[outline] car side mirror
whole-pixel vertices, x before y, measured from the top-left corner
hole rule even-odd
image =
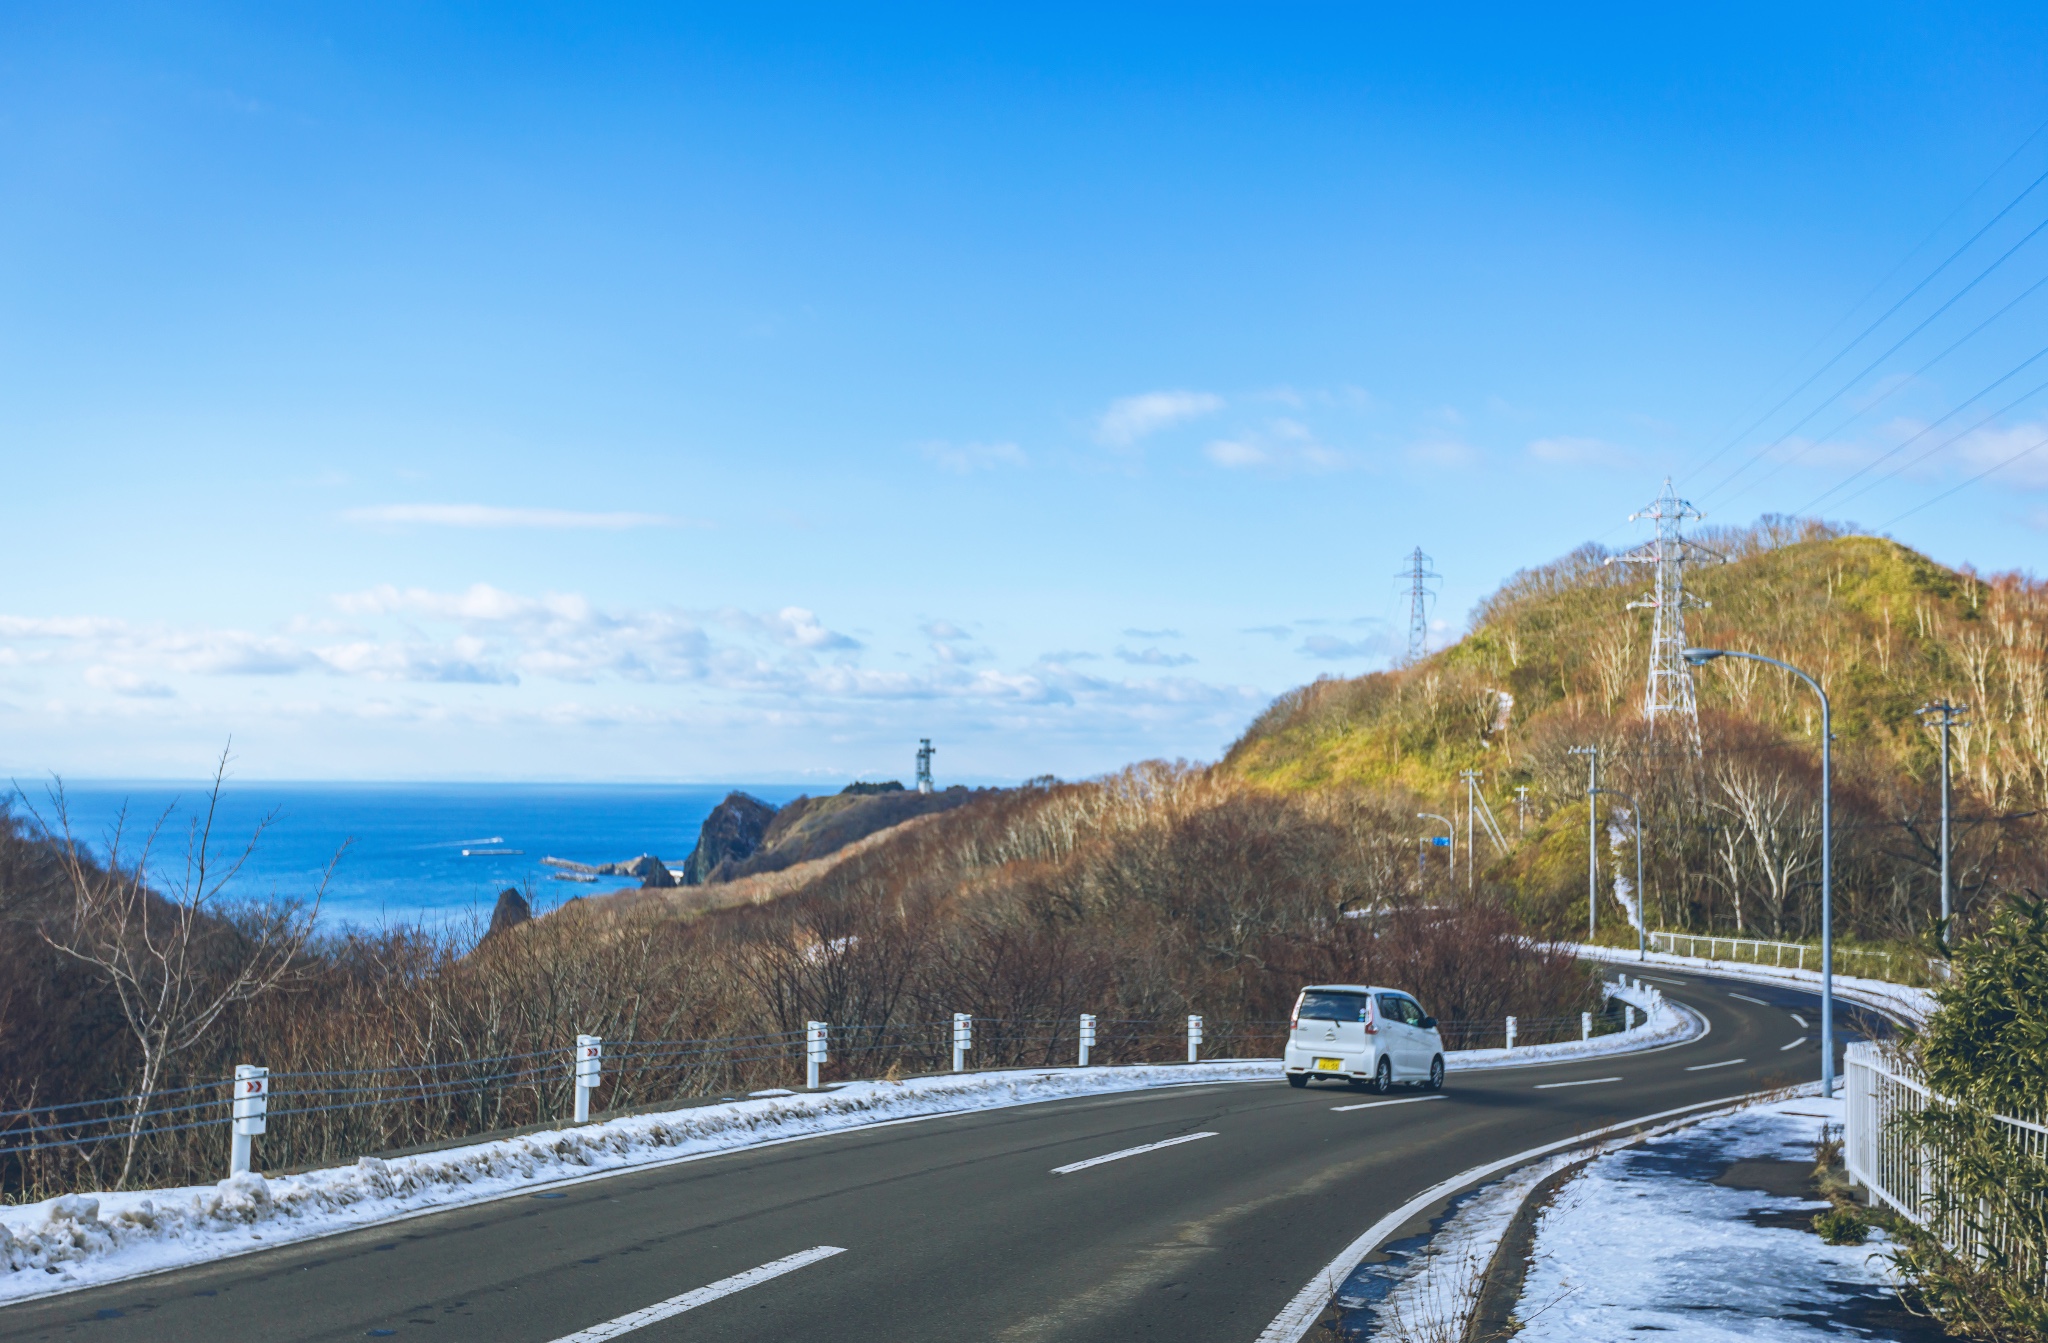
[[[1438,1023],[1436,1018],[1432,1016],[1424,1016],[1421,1020],[1421,1028],[1428,1030],[1433,1030],[1437,1028]]]

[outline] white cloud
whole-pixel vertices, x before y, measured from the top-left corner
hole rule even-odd
[[[1527,450],[1531,457],[1546,464],[1565,466],[1621,466],[1631,462],[1634,456],[1625,449],[1596,438],[1584,437],[1558,436],[1538,439],[1529,443]]]
[[[1953,454],[1971,474],[1995,467],[2000,469],[1986,481],[2024,489],[2048,488],[2048,446],[2037,447],[2048,434],[2048,422],[2033,421],[2002,428],[1989,428],[1966,435],[1954,445]]]
[[[583,529],[612,530],[680,525],[680,520],[666,515],[638,512],[589,512],[547,508],[502,507],[478,504],[394,504],[345,510],[341,517],[356,524],[419,525],[467,528]]]
[[[1155,433],[1175,425],[1211,414],[1223,408],[1225,400],[1216,394],[1181,390],[1152,392],[1121,398],[1113,402],[1099,418],[1096,431],[1097,440],[1111,447],[1126,448]]]
[[[1325,660],[1349,660],[1385,656],[1391,652],[1391,640],[1383,633],[1375,633],[1354,641],[1347,641],[1334,636],[1317,634],[1308,636],[1297,651],[1304,656]]]
[[[1298,471],[1321,472],[1344,466],[1343,455],[1318,441],[1312,430],[1298,420],[1283,418],[1271,421],[1264,429],[1232,438],[1212,441],[1204,451],[1211,462],[1227,469],[1257,468],[1283,473]]]
[[[1156,647],[1151,647],[1135,652],[1120,646],[1115,651],[1115,656],[1124,662],[1136,665],[1171,667],[1187,665],[1197,661],[1192,655],[1166,652]]]
[[[1126,628],[1121,632],[1128,638],[1152,640],[1166,638],[1182,638],[1180,631],[1168,628],[1154,629]]]
[[[927,459],[942,469],[959,474],[965,474],[1002,467],[1022,468],[1030,464],[1027,455],[1017,444],[1008,442],[988,444],[977,443],[957,444],[934,442],[922,446],[921,451]]]
[[[1433,436],[1409,444],[1404,453],[1411,461],[1421,465],[1448,468],[1470,465],[1477,459],[1477,454],[1471,446],[1457,439],[1439,436]]]
[[[100,665],[86,668],[84,675],[86,683],[122,696],[141,698],[171,698],[175,693],[171,688],[159,682],[150,680],[132,671]]]

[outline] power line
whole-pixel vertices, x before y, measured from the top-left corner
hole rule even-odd
[[[1904,388],[1911,385],[1944,359],[2022,302],[2048,284],[2048,274],[2040,279],[1905,377],[1900,379],[1876,398],[1856,410],[1794,455],[1780,462],[1762,476],[1743,487],[1744,491],[1757,489],[1786,469],[1804,459],[1815,447],[1832,439],[1857,420],[1868,414]],[[1995,383],[1957,405],[1950,415],[1999,384]],[[2005,377],[2020,371],[2016,368]]]
[[[1876,487],[1896,477],[2048,389],[2048,380],[2036,385],[2004,405],[1988,413],[1972,424],[1935,444],[1920,454],[1867,484],[1841,501],[1841,506],[1863,496]],[[1971,402],[1982,396],[1980,392],[1937,421],[1859,470],[1827,493],[1831,493],[1845,486],[1857,477],[1911,445]],[[1999,380],[2004,381],[2048,352],[2044,349]]]
[[[1880,355],[1810,410],[1777,438],[1754,453],[1707,492],[1706,498],[1720,492],[1751,466],[1782,444],[1830,404],[1837,400],[1970,292],[2036,236],[2048,228],[2048,217],[2044,219],[1947,300]]]
[[[1695,476],[1788,405],[1927,286],[2048,178],[2046,171],[2028,185],[1902,297],[1770,409],[1691,469]],[[1883,287],[1909,260],[1965,208],[1967,204],[2048,127],[2045,121],[1925,239],[1915,247],[1862,299],[1848,311],[1853,312]]]
[[[1939,495],[1924,501],[1898,515],[1883,525],[1886,530],[1909,516],[1946,499],[1965,488],[2030,455],[2048,444],[2048,436],[2044,436],[2028,447],[1975,475]]]

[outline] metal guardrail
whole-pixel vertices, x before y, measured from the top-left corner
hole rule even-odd
[[[1705,934],[1692,934],[1654,930],[1646,935],[1653,949],[1671,954],[1708,959],[1719,959],[1803,970],[1820,968],[1819,945]],[[1891,952],[1837,945],[1834,954],[1836,970],[1845,972],[1852,965],[1877,970],[1868,978],[1893,979],[1895,958]],[[1925,958],[1926,970],[1936,978],[1945,978],[1946,965],[1933,958]],[[1909,963],[1922,958],[1899,958]]]

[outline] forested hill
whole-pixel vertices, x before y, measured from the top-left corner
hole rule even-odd
[[[1636,792],[1668,833],[1660,851],[1677,866],[1650,882],[1677,921],[1799,934],[1810,921],[1799,908],[1815,843],[1794,832],[1816,819],[1797,784],[1816,773],[1820,713],[1812,693],[1798,680],[1758,663],[1728,659],[1694,671],[1702,722],[1702,754],[1647,740],[1640,717],[1652,613],[1628,607],[1647,590],[1651,576],[1591,544],[1557,561],[1519,573],[1480,606],[1464,639],[1412,666],[1349,680],[1322,680],[1281,697],[1228,752],[1223,771],[1286,791],[1350,784],[1403,790],[1425,802],[1450,803],[1460,769],[1482,770],[1486,794],[1512,836],[1522,825],[1516,790],[1529,789],[1528,838],[1508,861],[1482,850],[1501,877],[1539,907],[1569,898],[1552,866],[1569,865],[1563,845],[1545,842],[1569,811],[1583,836],[1585,765],[1569,746],[1601,745],[1615,785]],[[1754,529],[1700,534],[1725,561],[1691,568],[1687,586],[1711,605],[1686,614],[1689,643],[1759,652],[1805,668],[1833,699],[1846,876],[1876,932],[1905,937],[1926,923],[1927,833],[1939,742],[1913,712],[1942,695],[1970,705],[1970,723],[1953,737],[1970,892],[2040,879],[2031,819],[2048,789],[2048,587],[2027,577],[1951,570],[1885,538],[1839,534],[1818,524],[1767,523]],[[1764,908],[1733,903],[1761,885]],[[1687,877],[1718,872],[1725,892]],[[1583,839],[1575,865],[1583,919]]]

